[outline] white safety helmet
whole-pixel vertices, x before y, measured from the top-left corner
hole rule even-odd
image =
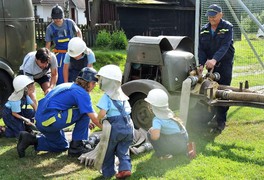
[[[121,82],[122,82],[122,73],[121,69],[117,66],[112,64],[108,65],[106,65],[100,68],[99,72],[98,73],[99,76],[102,76],[109,79],[115,80]]]
[[[83,52],[87,51],[87,47],[85,42],[80,38],[79,37],[76,37],[72,38],[69,42],[68,47],[68,51],[67,51],[70,56],[72,57],[76,57],[83,53]]]
[[[145,101],[146,101],[152,105],[158,107],[163,107],[168,106],[168,96],[166,92],[164,90],[160,89],[154,89],[150,90],[146,98],[145,97]]]
[[[9,96],[8,100],[11,101],[16,101],[20,100],[23,96],[25,92],[26,88],[26,86],[27,86],[32,83],[34,82],[31,78],[25,75],[19,75],[15,77],[13,81],[13,86],[15,91]]]
[[[34,82],[29,76],[23,75],[19,75],[15,77],[13,81],[13,86],[15,90],[15,92],[18,92],[22,90],[28,85]]]

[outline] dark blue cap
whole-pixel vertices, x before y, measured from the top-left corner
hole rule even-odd
[[[205,15],[206,16],[216,16],[217,13],[222,12],[222,8],[219,6],[215,4],[213,4],[209,6],[207,11]]]
[[[98,82],[98,78],[96,77],[97,73],[98,72],[94,69],[90,67],[84,67],[79,73],[78,78],[80,78],[88,82]]]

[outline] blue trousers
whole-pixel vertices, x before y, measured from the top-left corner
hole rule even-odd
[[[57,54],[56,54],[58,65],[58,79],[56,84],[58,85],[62,83],[64,83],[63,72],[64,61],[65,53],[59,53]]]
[[[80,114],[79,110],[78,109],[74,109],[72,113],[71,121],[67,123],[68,115],[68,111],[63,111],[59,112],[54,118],[57,120],[55,122],[48,126],[44,126],[43,123],[47,119],[36,119],[37,123],[36,123],[38,130],[42,133],[41,135],[37,137],[38,143],[35,148],[38,152],[39,151],[60,152],[65,151],[69,148],[69,143],[66,138],[64,133],[63,128],[70,126],[73,124],[75,124],[72,135],[72,140],[78,141],[79,140],[87,140],[88,138],[88,127],[90,122],[90,118],[85,114]]]
[[[6,137],[10,138],[14,137],[18,137],[19,136],[19,132],[22,131],[29,130],[30,128],[30,126],[26,125],[23,120],[19,119],[18,119],[12,115],[12,112],[10,108],[4,107],[3,110],[3,120],[6,126],[5,135]],[[31,122],[33,122],[33,118],[35,115],[35,111],[32,109],[21,109],[21,111],[19,114],[26,118],[31,119]]]
[[[125,121],[124,120],[122,116],[114,116],[116,117],[111,117],[108,119],[112,127],[111,128],[111,132],[108,146],[102,167],[102,172],[104,177],[111,177],[116,174],[115,167],[115,154],[118,158],[120,163],[119,162],[119,167],[118,172],[126,170],[131,171],[132,168],[131,161],[130,157],[128,153],[129,147],[131,144],[133,140],[133,127]]]
[[[182,154],[186,154],[187,152],[187,144],[188,138],[186,134],[179,134],[181,133],[168,135],[162,134],[160,134],[160,138],[157,140],[153,140],[150,138],[150,134],[148,132],[148,138],[152,145],[154,150],[155,150],[155,155],[159,157],[162,156],[169,154],[174,155]]]
[[[232,76],[233,61],[231,60],[229,60],[225,62],[225,64],[222,63],[219,67],[215,67],[214,72],[218,72],[219,73],[221,77],[218,83],[222,85],[227,85],[229,86],[231,84]],[[216,119],[217,117],[218,129],[219,127],[222,131],[225,127],[225,126],[227,118],[227,113],[229,109],[229,107],[222,107],[220,106],[216,108]]]

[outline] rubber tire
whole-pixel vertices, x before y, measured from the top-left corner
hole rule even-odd
[[[129,101],[132,108],[131,117],[134,123],[135,128],[137,129],[142,128],[146,130],[147,130],[152,126],[152,122],[154,115],[150,109],[149,104],[144,100],[146,97],[146,95],[142,93],[136,93],[131,96]]]
[[[1,104],[0,109],[0,118],[2,118],[2,109],[8,98],[11,94],[13,91],[12,79],[4,72],[2,71],[0,71],[0,106]]]

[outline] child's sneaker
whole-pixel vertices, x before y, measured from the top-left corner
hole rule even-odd
[[[127,171],[129,170],[125,171],[120,171],[117,175],[116,173],[116,178],[119,179],[124,179],[130,176],[131,176],[131,171]]]
[[[189,144],[188,142],[188,156],[190,159],[194,159],[196,156],[196,146],[194,142],[190,142]]]
[[[169,159],[173,158],[173,155],[169,154],[168,154],[164,156],[160,156],[159,159],[162,160]]]

